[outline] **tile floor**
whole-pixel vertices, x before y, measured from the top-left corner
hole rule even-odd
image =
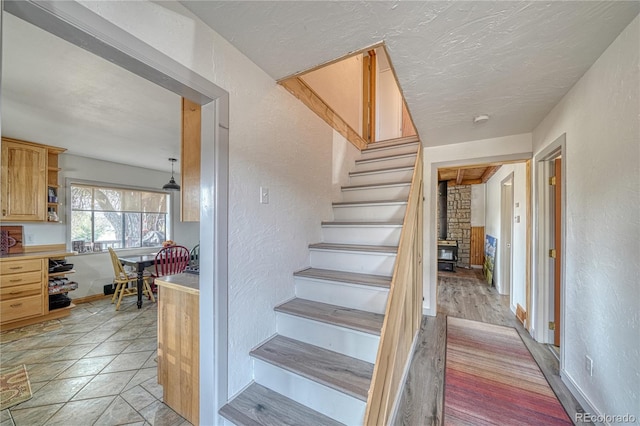
[[[142,309],[137,309],[135,296],[123,299],[120,310],[116,312],[109,299],[77,305],[69,317],[48,323],[48,329],[34,335],[19,338],[20,332],[3,332],[0,336],[0,359],[2,368],[26,363],[33,394],[30,400],[0,412],[0,426],[66,425],[71,426],[102,425],[172,425],[185,426],[190,424],[162,402],[162,388],[157,382],[156,350],[157,346],[157,304],[144,300]]]

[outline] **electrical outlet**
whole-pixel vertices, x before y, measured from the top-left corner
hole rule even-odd
[[[585,355],[585,369],[589,376],[593,376],[593,360],[587,355]]]
[[[263,204],[269,204],[269,189],[265,187],[260,187],[260,203]]]
[[[30,245],[34,243],[34,238],[33,234],[26,234],[25,237],[25,242]]]

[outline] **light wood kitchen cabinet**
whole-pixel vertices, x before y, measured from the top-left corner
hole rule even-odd
[[[46,221],[47,188],[46,184],[47,152],[46,148],[23,144],[7,140],[3,138],[2,143],[2,219],[6,221]]]
[[[1,221],[21,222],[48,221],[58,221],[59,216],[58,207],[58,154],[65,150],[60,148],[7,138],[2,138],[2,149],[1,194]],[[49,211],[55,213],[50,215]]]
[[[53,250],[55,251],[29,253],[11,254],[0,257],[0,330],[4,331],[44,321],[68,316],[74,305],[51,310],[49,308],[49,277],[70,273],[74,271],[68,271],[64,273],[49,273],[49,260],[62,258],[76,254],[65,250]]]
[[[0,265],[0,323],[5,323],[22,319],[43,315],[45,303],[44,284],[45,270],[44,259],[29,259],[4,262]]]
[[[186,222],[199,222],[200,206],[201,140],[201,106],[187,99],[182,98],[182,132],[181,155],[181,221]]]
[[[163,401],[170,407],[194,425],[199,425],[199,285],[199,276],[191,274],[182,273],[158,278],[155,281],[158,287],[158,350],[157,354],[158,372],[158,382],[163,388]]]

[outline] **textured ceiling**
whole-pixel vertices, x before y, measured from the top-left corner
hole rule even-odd
[[[455,1],[451,2],[423,1],[368,1],[364,2],[324,1],[182,1],[184,5],[234,45],[276,80],[310,68],[381,41],[385,43],[412,116],[424,144],[430,146],[530,132],[584,73],[640,10],[639,1],[575,2]],[[479,114],[488,114],[492,119],[481,125],[472,125],[472,118]]]
[[[84,50],[3,11],[2,45],[3,51],[2,88],[2,135],[67,148],[71,154],[170,172],[169,157],[180,158],[180,141],[181,97],[162,88]]]

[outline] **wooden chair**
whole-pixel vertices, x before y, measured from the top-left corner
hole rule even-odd
[[[116,310],[120,310],[119,309],[123,296],[128,295],[137,295],[137,273],[133,272],[127,273],[114,250],[110,247],[108,248],[114,270],[114,281],[116,287],[110,303],[114,303],[117,298]],[[148,277],[145,276],[143,280],[143,293],[145,294],[154,302],[156,302],[149,284]],[[129,282],[133,284],[133,288],[128,286]]]
[[[190,252],[186,247],[178,245],[174,245],[172,246],[164,247],[155,255],[155,272],[154,277],[157,277],[180,273],[184,271],[189,264],[190,260]]]
[[[190,259],[189,266],[191,267],[195,267],[199,266],[199,250],[200,248],[198,243],[191,251],[190,254]]]

